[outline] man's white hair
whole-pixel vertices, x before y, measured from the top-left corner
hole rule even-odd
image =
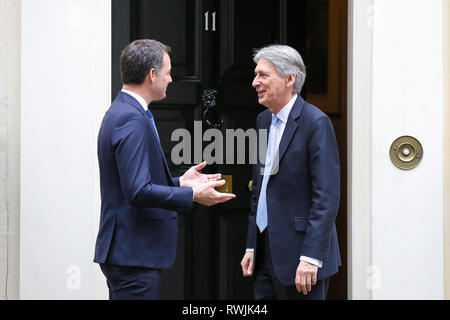
[[[300,54],[293,48],[289,46],[285,45],[271,45],[255,50],[253,59],[256,65],[261,57],[273,63],[278,73],[283,76],[287,76],[292,74],[296,74],[296,80],[293,89],[294,93],[300,94],[306,78],[306,69],[302,58]]]

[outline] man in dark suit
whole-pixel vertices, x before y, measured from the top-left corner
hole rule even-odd
[[[137,40],[128,45],[122,52],[120,60],[121,73],[123,88],[106,113],[102,122],[98,138],[98,154],[102,205],[99,231],[96,244],[94,261],[100,264],[102,271],[106,277],[109,289],[110,299],[160,299],[160,288],[161,270],[170,267],[175,259],[177,236],[177,211],[186,211],[191,208],[193,201],[209,206],[226,201],[236,196],[217,192],[214,188],[223,185],[226,181],[220,180],[220,174],[205,175],[199,172],[207,163],[200,164],[191,168],[181,178],[172,178],[162,149],[153,116],[148,108],[150,102],[165,99],[168,84],[172,81],[171,77],[170,48],[155,40]]]
[[[254,81],[252,85],[257,91],[259,103],[268,108],[257,117],[257,130],[269,130],[266,158],[254,165],[251,204],[248,227],[247,250],[241,262],[244,277],[254,275],[254,293],[256,299],[326,299],[330,276],[338,272],[340,257],[335,224],[340,195],[340,175],[338,149],[334,131],[329,117],[318,109],[301,98],[300,93],[306,77],[305,67],[299,53],[291,47],[282,45],[271,45],[257,51],[254,58],[256,64]]]

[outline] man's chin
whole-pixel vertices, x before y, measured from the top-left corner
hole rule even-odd
[[[160,97],[152,101],[160,101],[166,98],[166,94],[164,93],[165,94]]]

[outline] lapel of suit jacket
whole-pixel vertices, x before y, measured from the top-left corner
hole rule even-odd
[[[283,156],[287,149],[293,136],[297,129],[298,125],[296,121],[300,116],[303,106],[305,102],[299,94],[292,108],[287,121],[279,147],[278,152],[278,158],[280,162]]]
[[[268,142],[268,138],[271,124],[272,117],[272,113],[268,110],[267,110],[261,120],[261,129],[265,129],[267,133],[265,136],[266,140],[266,146]]]
[[[272,113],[267,109],[261,113],[259,122],[257,125],[258,136],[257,151],[257,172],[258,170],[257,179],[258,185],[262,179],[263,175],[259,174],[263,169],[265,161],[266,154],[260,154],[262,146],[265,145],[267,147],[268,143],[268,137],[271,123],[271,119]],[[267,134],[261,134],[261,130],[265,130]],[[261,140],[265,138],[264,144]],[[267,148],[265,150],[267,153]]]
[[[158,134],[153,130],[155,130],[151,124],[147,114],[138,101],[133,97],[126,93],[121,91],[119,94],[120,97],[139,111],[146,120],[147,123],[150,128],[154,134],[154,139],[156,139],[156,143],[159,147],[161,153],[161,157],[163,161],[166,170],[166,174],[167,174],[169,179],[169,183],[172,184],[172,180],[170,171],[166,160],[165,155],[160,142],[156,135]]]

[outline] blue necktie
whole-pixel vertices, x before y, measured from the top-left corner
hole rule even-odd
[[[276,135],[276,127],[279,120],[277,116],[273,115],[269,135],[265,166],[264,175],[261,187],[257,210],[256,223],[261,233],[264,231],[267,226],[268,222],[267,213],[267,208],[266,193],[267,185],[272,167],[273,157],[276,152],[276,143],[275,139]]]
[[[158,139],[159,142],[159,136],[156,126],[153,115],[149,109],[147,109],[146,112],[148,116],[153,128]]]

